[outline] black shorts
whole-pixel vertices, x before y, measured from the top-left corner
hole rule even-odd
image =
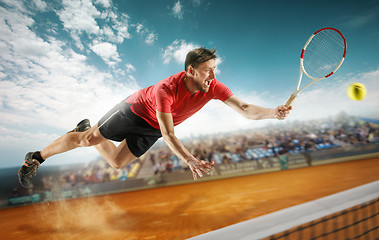
[[[142,118],[133,113],[130,108],[131,104],[127,103],[123,100],[113,108],[104,116],[100,120],[98,123],[99,130],[102,135],[106,138],[110,140],[121,142],[125,139],[130,150],[136,157],[140,157],[142,155],[161,137],[162,137],[161,132],[159,129],[154,128],[150,125]]]

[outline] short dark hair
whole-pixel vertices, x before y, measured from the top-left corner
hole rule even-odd
[[[215,56],[216,48],[214,48],[211,50],[210,50],[203,47],[195,49],[194,49],[187,53],[186,59],[185,62],[185,70],[186,72],[188,68],[191,64],[194,68],[197,68],[200,64],[212,59],[216,59],[217,58],[216,54]]]

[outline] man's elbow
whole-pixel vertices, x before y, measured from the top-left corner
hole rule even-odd
[[[250,105],[246,104],[243,104],[240,109],[242,110],[240,112],[241,114],[244,118],[252,120],[256,120],[256,117],[253,113],[252,115],[252,110]]]

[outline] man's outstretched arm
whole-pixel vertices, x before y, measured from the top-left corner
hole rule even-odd
[[[266,108],[255,105],[249,104],[246,103],[234,95],[227,99],[224,103],[239,113],[243,116],[249,119],[257,120],[266,119],[277,119],[282,120],[286,118],[288,116],[289,112],[292,108],[291,106],[289,107],[288,108],[282,105],[275,108]]]
[[[194,180],[196,180],[198,174],[200,178],[203,176],[202,172],[209,174],[208,169],[213,169],[212,162],[210,163],[206,161],[196,159],[184,146],[175,135],[174,130],[173,118],[171,113],[165,113],[157,111],[157,116],[162,135],[165,142],[174,153],[176,155],[186,163],[190,168],[193,174]]]

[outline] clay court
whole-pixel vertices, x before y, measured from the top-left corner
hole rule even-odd
[[[246,220],[282,209],[320,198],[374,181],[379,180],[379,158],[366,159],[269,173],[182,185],[93,197],[4,209],[0,211],[1,239],[132,239],[185,239],[231,225]]]

